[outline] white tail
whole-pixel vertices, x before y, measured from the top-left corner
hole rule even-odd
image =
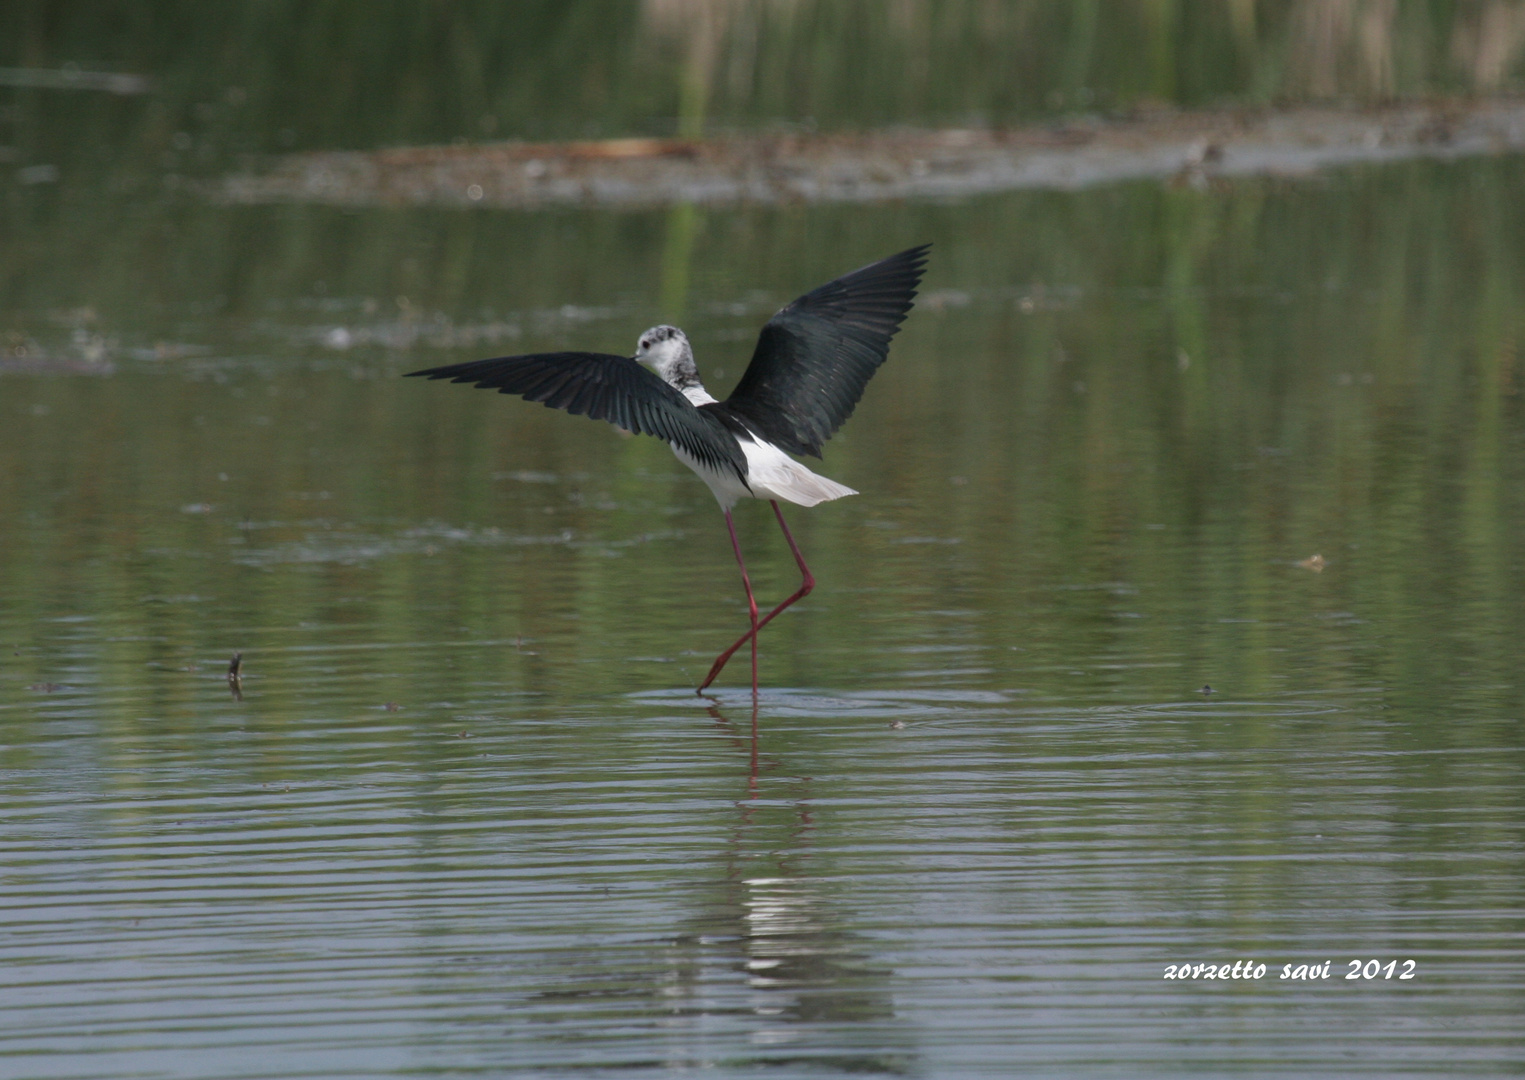
[[[777,499],[808,507],[858,493],[854,490],[811,471],[771,444],[741,439],[739,444],[747,460],[747,475],[745,484],[730,470],[717,469],[692,457],[678,444],[671,444],[674,454],[699,476],[710,488],[723,509],[730,509],[742,498]]]
[[[783,500],[806,507],[856,494],[855,490],[813,472],[771,445],[759,443],[742,443],[748,459],[748,482],[754,497]]]

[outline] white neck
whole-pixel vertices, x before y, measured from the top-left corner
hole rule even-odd
[[[700,383],[682,388],[681,392],[695,407],[706,404],[713,403],[718,401]]]

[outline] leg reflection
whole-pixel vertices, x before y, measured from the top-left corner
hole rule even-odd
[[[748,786],[751,799],[756,797],[758,785],[759,761],[758,713],[759,706],[758,699],[754,696],[751,703],[750,716],[750,737],[743,737],[732,722],[720,712],[719,702],[712,702],[707,708],[708,714],[715,720],[718,727],[729,734],[735,744],[748,750],[749,754],[749,766]]]
[[[731,721],[717,701],[707,706],[708,715],[747,761],[745,796],[735,801],[736,814],[716,882],[709,888],[704,910],[693,917],[694,931],[683,938],[691,950],[696,993],[721,965],[742,977],[737,990],[756,1028],[752,1036],[755,1045],[775,1047],[765,1058],[770,1064],[830,1061],[833,1070],[898,1074],[913,1069],[916,1056],[910,1034],[896,1018],[891,989],[895,973],[874,960],[872,943],[852,929],[853,918],[816,876],[819,830],[810,778],[787,776],[778,756],[759,761],[757,706],[751,708],[750,727]],[[853,1045],[863,1050],[842,1052]]]
[[[860,926],[882,923],[882,874],[897,872],[896,856],[861,853],[861,827],[836,815],[821,819],[816,810],[816,781],[793,774],[779,747],[791,746],[788,732],[770,732],[770,754],[760,757],[758,708],[728,715],[716,701],[707,708],[729,775],[701,781],[719,790],[731,805],[709,798],[680,810],[678,848],[684,860],[659,896],[650,887],[655,879],[645,862],[632,874],[639,886],[597,901],[613,929],[611,944],[590,946],[591,935],[580,934],[570,954],[572,977],[554,967],[556,984],[532,998],[520,1012],[534,1017],[537,1040],[567,1030],[589,1039],[589,1016],[608,1017],[603,1029],[618,1031],[620,1060],[627,1069],[639,1064],[654,1073],[714,1071],[716,1060],[725,1060],[729,1072],[777,1070],[777,1075],[921,1075],[916,1025],[895,1011],[896,974],[883,960],[880,943]],[[625,921],[643,912],[663,925],[661,931],[631,934]]]

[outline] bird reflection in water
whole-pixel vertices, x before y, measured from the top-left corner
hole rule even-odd
[[[912,1031],[893,1006],[894,971],[876,960],[873,943],[850,928],[858,917],[838,900],[833,878],[823,877],[815,857],[818,830],[809,778],[785,776],[779,758],[759,753],[757,702],[753,699],[748,722],[736,723],[713,701],[707,710],[715,729],[746,763],[744,785],[724,834],[712,838],[713,862],[694,867],[695,883],[667,895],[675,932],[660,939],[577,955],[574,977],[563,972],[558,987],[531,996],[525,1011],[537,1038],[575,1038],[585,1048],[589,1013],[607,1018],[618,1032],[608,1048],[625,1068],[639,1063],[661,1069],[763,1066],[793,1066],[816,1072],[903,1076],[920,1070]]]
[[[748,759],[746,795],[735,803],[737,815],[721,866],[704,907],[691,918],[691,931],[673,941],[684,993],[699,1002],[713,992],[718,969],[744,976],[744,1004],[729,1003],[734,1010],[751,1018],[748,1040],[756,1049],[758,1064],[816,1064],[837,1071],[899,1075],[913,1070],[915,1053],[904,1023],[897,1024],[891,991],[894,971],[875,962],[868,942],[847,927],[854,919],[837,905],[826,884],[812,875],[817,826],[809,777],[784,778],[777,758],[758,753],[758,701],[752,699],[749,730],[732,722],[715,702],[706,709],[716,725]]]

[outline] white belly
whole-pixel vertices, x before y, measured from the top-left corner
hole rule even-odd
[[[744,497],[782,500],[807,507],[857,493],[852,489],[814,473],[771,444],[742,440],[741,445],[747,460],[748,476],[745,485],[729,470],[721,472],[697,461],[675,444],[670,444],[676,456],[707,484],[723,508],[729,509]]]

